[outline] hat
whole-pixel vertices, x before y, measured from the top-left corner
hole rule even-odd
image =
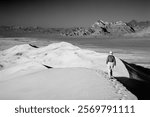
[[[111,52],[110,50],[109,54],[113,54],[112,50]]]

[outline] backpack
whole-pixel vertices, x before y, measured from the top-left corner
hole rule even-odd
[[[115,62],[115,57],[113,55],[109,55],[108,58],[108,62]]]

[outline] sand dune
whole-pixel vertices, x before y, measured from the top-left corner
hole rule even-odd
[[[54,43],[44,47],[39,48],[35,48],[29,45],[30,44],[18,45],[16,46],[6,50],[0,52],[0,60],[1,60],[0,64],[5,68],[12,66],[18,65],[19,64],[31,62],[35,62],[41,64],[42,64],[56,68],[81,67],[88,68],[97,69],[101,70],[105,72],[107,71],[107,68],[105,63],[107,55],[108,54],[102,53],[97,53],[93,51],[88,50],[79,48],[80,47],[73,46],[72,44],[64,42],[60,42],[62,43]],[[118,58],[116,58],[117,62],[117,65],[114,72],[114,76],[122,76],[129,77],[129,74],[124,65]]]
[[[64,42],[59,43],[54,43],[47,46],[38,48],[31,45],[30,44],[18,45],[9,49],[0,52],[0,63],[2,66],[0,73],[0,99],[138,99],[130,92],[120,83],[114,79],[110,80],[107,75],[107,67],[105,61],[108,54],[101,53],[97,53],[93,51],[82,49],[71,44]],[[122,61],[116,57],[117,65],[114,70],[114,77],[125,77],[129,78],[129,73]],[[54,69],[47,69],[52,67]]]
[[[113,85],[106,78],[105,80],[103,74],[99,74],[92,70],[83,68],[68,68],[60,69],[56,68],[58,69],[52,69],[42,70],[42,71],[30,74],[21,76],[22,77],[17,77],[12,80],[8,80],[4,82],[0,82],[0,89],[4,89],[0,91],[0,99],[110,99],[136,99],[136,97],[129,92],[127,92],[125,88],[113,87]]]

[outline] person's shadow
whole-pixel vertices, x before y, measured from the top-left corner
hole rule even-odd
[[[122,83],[125,87],[135,95],[136,95],[139,100],[150,100],[150,69],[139,66],[134,64],[130,64],[122,60],[122,61],[125,65],[129,73],[130,77],[131,78],[123,77],[115,77],[118,81]]]

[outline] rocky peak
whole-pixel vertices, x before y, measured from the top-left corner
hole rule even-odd
[[[99,27],[105,27],[109,25],[110,26],[122,26],[127,24],[122,21],[110,22],[104,22],[103,20],[99,20],[95,22],[92,26],[92,27],[96,27],[94,28]]]
[[[104,27],[110,23],[106,22],[102,21],[104,20],[99,20],[95,22],[92,26],[93,27]]]
[[[127,24],[122,21],[117,21],[112,24],[116,25],[120,25],[121,27],[121,25],[125,25]]]

